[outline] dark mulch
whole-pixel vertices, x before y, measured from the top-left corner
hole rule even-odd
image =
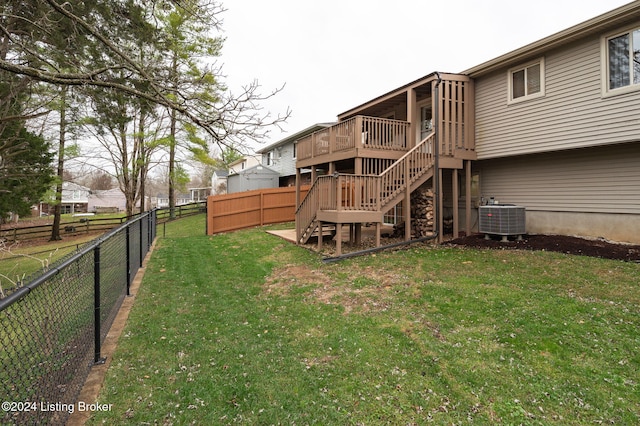
[[[507,242],[502,242],[500,238],[495,237],[487,240],[483,234],[475,234],[448,241],[446,244],[479,248],[537,250],[542,250],[610,259],[629,261],[640,263],[640,245],[617,244],[598,239],[594,240],[568,236],[554,235],[524,235],[522,241],[517,241],[512,238]]]

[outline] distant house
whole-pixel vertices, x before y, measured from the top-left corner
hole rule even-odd
[[[335,123],[318,123],[309,127],[257,151],[261,156],[261,164],[279,173],[279,187],[295,186],[296,174],[297,140],[305,137],[313,133],[329,127]],[[302,185],[309,184],[310,182],[311,169],[306,169],[301,172]]]
[[[211,193],[211,187],[206,187],[202,188],[189,188],[190,196],[190,202],[197,202],[206,201],[207,197],[212,194]]]
[[[258,164],[249,168],[244,169],[237,173],[229,174],[227,182],[227,194],[251,190],[270,188],[277,188],[279,183],[279,173],[271,168]]]
[[[227,193],[227,180],[229,173],[227,170],[215,170],[212,176],[211,185],[211,195],[218,195]]]
[[[87,213],[88,209],[90,189],[72,182],[63,182],[62,187],[62,191],[61,214]],[[44,201],[39,204],[40,215],[48,215],[54,213],[54,204]]]
[[[97,190],[92,192],[89,196],[88,208],[89,212],[98,212],[96,213],[111,211],[121,212],[126,210],[126,199],[124,193],[118,188],[115,188],[107,190]]]
[[[193,202],[191,193],[176,193],[176,206],[187,204]],[[169,208],[169,195],[161,193],[157,195],[156,200],[156,208]]]
[[[229,165],[228,174],[230,175],[239,173],[246,169],[248,169],[254,166],[261,164],[261,157],[258,155],[248,155],[250,156],[245,156],[233,162]]]

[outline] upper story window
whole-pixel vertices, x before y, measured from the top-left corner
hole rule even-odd
[[[273,155],[273,151],[269,151],[267,154],[266,159],[266,165],[269,166],[273,165],[273,159],[274,161]]]
[[[544,59],[542,58],[522,66],[510,69],[508,74],[509,82],[509,103],[517,102],[542,96],[544,96],[545,86],[545,74]]]
[[[627,88],[633,89],[640,88],[640,55],[640,28],[636,28],[625,32],[606,38],[605,54],[606,64],[606,90],[610,91]]]

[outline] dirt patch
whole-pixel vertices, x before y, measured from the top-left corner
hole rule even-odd
[[[300,265],[288,265],[276,269],[265,280],[265,293],[272,295],[286,295],[294,291],[308,287],[305,297],[306,302],[320,304],[337,305],[343,307],[345,315],[355,311],[361,312],[380,311],[388,309],[390,305],[390,295],[395,285],[404,285],[405,281],[401,275],[385,273],[370,267],[360,270],[353,270],[348,278],[335,282],[329,274]],[[366,286],[361,284],[358,280],[367,280]]]
[[[631,245],[614,243],[599,239],[586,239],[577,237],[557,235],[525,235],[521,241],[513,240],[503,242],[498,238],[485,239],[484,234],[476,234],[447,241],[446,245],[505,250],[511,249],[548,251],[610,259],[634,262],[640,262],[640,245]]]

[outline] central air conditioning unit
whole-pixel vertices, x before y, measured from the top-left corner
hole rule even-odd
[[[519,240],[525,232],[525,207],[508,204],[494,204],[479,207],[479,232],[485,233],[485,238],[489,238],[490,235],[501,235],[503,241],[507,241],[507,236],[517,236]]]

